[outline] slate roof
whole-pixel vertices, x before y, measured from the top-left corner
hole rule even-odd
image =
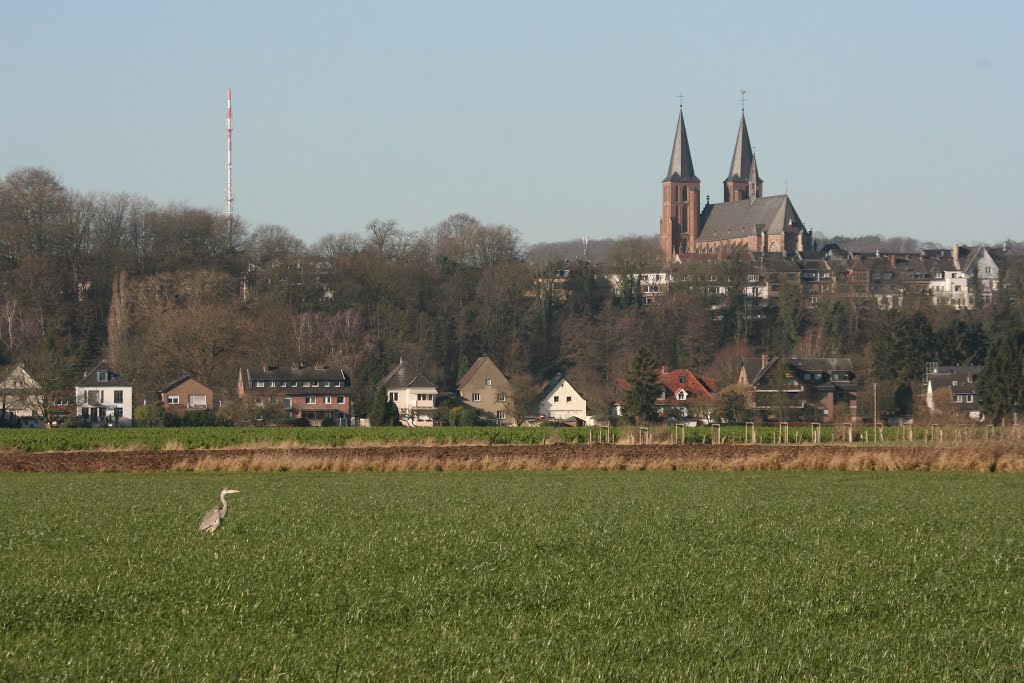
[[[668,172],[663,182],[676,181],[699,181],[695,175],[693,163],[685,127],[682,110],[680,108]]]
[[[163,388],[158,391],[159,395],[170,391],[189,379],[193,379],[191,373],[185,373],[174,380]],[[198,384],[203,384],[197,380],[196,380]]]
[[[251,370],[247,368],[242,370],[246,390],[265,393],[278,392],[307,395],[326,394],[335,394],[348,391],[351,383],[348,374],[341,368],[307,366],[299,367],[268,367]],[[304,386],[304,382],[318,382],[318,387]],[[263,387],[256,387],[257,380],[265,383]],[[276,386],[268,386],[272,381]],[[340,382],[342,386],[336,386]]]
[[[433,382],[429,381],[403,360],[400,360],[399,364],[392,369],[377,386],[388,389],[407,388],[431,388],[436,390],[436,386]]]
[[[90,371],[83,374],[83,382],[76,386],[83,387],[127,386],[131,384],[120,379],[120,375],[110,367],[108,361],[104,359]],[[109,372],[107,381],[99,381],[99,371]]]
[[[756,160],[753,151],[745,119],[745,114],[742,114],[735,147],[727,181],[757,182],[761,180],[757,174]]]
[[[983,366],[939,366],[935,372],[927,374],[927,378],[932,387],[933,391],[942,388],[950,388],[952,395],[971,395],[977,393],[976,385]]]
[[[818,388],[843,388],[851,391],[856,389],[856,384],[852,361],[847,357],[805,358],[793,358],[785,359],[774,356],[769,358],[767,364],[762,368],[762,358],[743,358],[742,362],[749,384],[755,386],[760,385],[780,362],[785,364],[793,373],[795,378],[800,384],[814,386]],[[798,373],[822,373],[823,377],[819,380],[806,380]],[[851,379],[847,380],[833,378],[834,373],[847,373]]]
[[[698,243],[719,241],[756,236],[758,225],[769,234],[779,235],[785,233],[787,228],[798,229],[804,227],[787,194],[772,196],[706,205],[701,216],[701,230],[698,236]]]

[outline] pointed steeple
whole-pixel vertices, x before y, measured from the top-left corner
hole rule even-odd
[[[724,182],[724,200],[728,202],[744,199],[753,199],[763,196],[763,182],[758,174],[757,163],[750,140],[744,112],[741,116],[740,124],[728,177]]]
[[[751,166],[754,165],[756,174],[756,165],[745,119],[745,114],[741,114],[741,120],[729,174],[727,180],[737,180],[748,181],[751,176]]]
[[[676,131],[667,175],[663,182],[680,181],[699,181],[695,174],[684,122],[682,109],[680,108]]]

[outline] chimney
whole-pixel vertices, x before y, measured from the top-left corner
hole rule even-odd
[[[303,367],[301,362],[292,362],[291,367],[292,370],[298,370],[303,368],[301,367]]]
[[[319,362],[314,365],[314,369],[317,370],[325,370],[326,368],[325,364],[323,362]]]
[[[894,254],[890,254],[888,258],[890,267],[895,268],[896,266],[897,256]]]
[[[951,251],[951,255],[954,263],[954,268],[957,270],[961,270],[960,261],[960,246],[957,244],[953,244]]]
[[[761,359],[761,369],[765,369],[767,366],[769,358],[769,354],[762,354]]]

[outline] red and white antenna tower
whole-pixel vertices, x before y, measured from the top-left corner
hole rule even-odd
[[[230,221],[233,217],[232,169],[232,121],[231,98],[231,89],[228,87],[227,94],[226,133],[227,153],[227,164],[226,162],[227,174],[226,209],[226,215]]]

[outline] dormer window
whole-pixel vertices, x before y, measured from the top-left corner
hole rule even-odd
[[[107,371],[98,371],[97,376],[99,382],[105,382],[109,381],[110,377],[109,378],[110,373]]]

